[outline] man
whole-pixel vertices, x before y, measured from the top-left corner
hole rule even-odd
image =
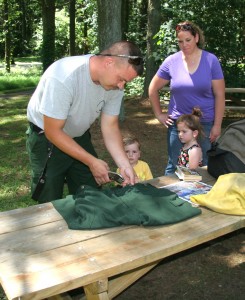
[[[56,61],[46,70],[28,104],[27,115],[30,125],[27,134],[27,150],[29,155],[32,172],[32,183],[31,190],[36,193],[32,197],[42,203],[62,198],[64,183],[67,182],[69,194],[75,194],[78,187],[84,185],[98,186],[110,181],[108,175],[109,166],[106,162],[98,158],[92,144],[89,129],[91,125],[100,114],[101,116],[101,129],[106,147],[120,170],[120,172],[125,179],[124,184],[134,184],[137,179],[124,150],[121,133],[119,128],[118,119],[125,84],[143,73],[143,61],[139,48],[128,40],[115,43],[98,55],[90,55],[68,57]]]

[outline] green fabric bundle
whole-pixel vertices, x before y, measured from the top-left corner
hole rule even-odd
[[[89,186],[81,186],[76,195],[67,197],[63,199],[52,201],[53,205],[66,221],[70,229],[93,229],[115,227],[125,225],[135,225],[152,226],[176,223],[200,214],[201,210],[187,202],[180,199],[175,193],[163,188],[159,189],[149,184],[143,184],[139,183],[132,186],[118,187],[107,189],[99,189]]]

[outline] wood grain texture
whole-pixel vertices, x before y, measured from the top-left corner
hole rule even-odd
[[[114,297],[147,272],[164,258],[229,233],[245,226],[245,218],[240,216],[223,215],[204,208],[201,215],[176,224],[155,227],[127,226],[98,230],[69,230],[66,224],[53,207],[51,203],[47,203],[24,209],[19,209],[7,212],[0,213],[0,275],[1,283],[9,300],[35,300],[48,298],[55,295],[61,294],[69,290],[83,286],[88,299],[110,299]],[[152,180],[151,183],[157,186],[176,182],[177,178],[161,177]],[[201,167],[203,181],[210,184],[216,181]],[[62,299],[62,294],[53,299]]]

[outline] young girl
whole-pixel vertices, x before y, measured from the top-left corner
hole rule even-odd
[[[204,135],[202,127],[200,122],[200,118],[202,115],[200,108],[194,106],[192,114],[185,114],[180,116],[177,120],[176,125],[177,123],[178,135],[180,140],[183,145],[180,151],[180,155],[178,159],[178,165],[181,166],[187,167],[190,169],[195,169],[199,166],[202,166],[202,151],[200,146],[197,141],[198,137],[199,137]]]
[[[132,136],[128,136],[128,137],[123,138],[124,148],[127,155],[130,163],[134,170],[140,182],[141,181],[148,180],[153,178],[149,165],[145,162],[139,159],[141,155],[141,151],[140,148],[141,146],[137,138],[136,138]],[[119,172],[119,170],[116,171]]]

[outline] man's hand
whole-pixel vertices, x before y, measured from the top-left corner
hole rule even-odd
[[[130,185],[134,185],[134,184],[139,182],[138,178],[133,168],[130,166],[131,167],[127,167],[123,168],[124,167],[119,168],[120,172],[120,173],[123,177],[124,179],[124,183],[123,181],[122,186]]]
[[[94,158],[92,162],[89,166],[90,170],[92,173],[97,183],[100,185],[104,184],[110,181],[108,174],[109,168],[108,164],[104,161],[100,159]]]

